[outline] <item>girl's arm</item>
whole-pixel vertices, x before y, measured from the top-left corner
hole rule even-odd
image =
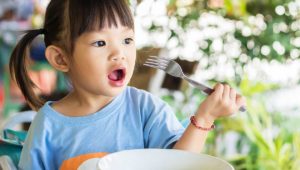
[[[204,131],[196,128],[194,125],[190,124],[186,129],[182,136],[176,143],[173,148],[173,149],[177,149],[184,150],[197,153],[201,152],[202,149],[205,143],[208,132],[209,131]],[[209,127],[212,125],[213,121],[212,120],[210,124],[209,122],[211,121],[205,120],[204,118],[200,118],[196,120],[204,127]]]
[[[220,117],[225,117],[237,112],[239,108],[245,104],[245,100],[242,96],[237,95],[235,90],[226,85],[221,84],[217,84],[214,88],[215,91],[204,100],[199,107],[195,115],[196,120],[198,125],[202,127],[207,128],[211,127],[214,122],[214,120]],[[179,149],[199,153],[202,149],[204,145],[208,132],[209,131],[202,130],[197,128],[191,123],[186,129],[184,133],[174,146],[173,149]]]

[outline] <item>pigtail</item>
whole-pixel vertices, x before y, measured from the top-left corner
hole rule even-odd
[[[40,34],[44,34],[46,30],[42,29],[37,29],[39,30],[30,30],[23,36],[14,49],[10,58],[9,67],[12,79],[15,80],[26,100],[33,110],[38,110],[45,102],[37,96],[34,92],[34,88],[36,88],[36,86],[29,77],[27,69],[27,61],[29,52],[29,48],[31,43],[35,37],[36,37]]]

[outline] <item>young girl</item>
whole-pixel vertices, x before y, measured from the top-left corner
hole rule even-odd
[[[109,153],[127,149],[150,148],[169,148],[180,149],[195,152],[200,152],[206,139],[207,131],[212,129],[214,120],[219,117],[226,116],[237,111],[240,106],[244,104],[243,98],[237,95],[235,91],[227,85],[217,84],[214,92],[200,105],[198,110],[192,118],[191,123],[185,130],[176,118],[171,108],[158,98],[146,92],[127,85],[133,73],[136,57],[136,51],[134,39],[134,25],[131,13],[125,0],[51,0],[46,11],[45,21],[43,29],[28,31],[15,48],[10,60],[10,70],[22,91],[27,101],[33,109],[40,110],[31,125],[21,156],[19,167],[24,170],[41,169],[58,169],[65,170],[76,169],[87,159],[104,156]],[[61,100],[44,102],[39,100],[34,93],[34,86],[27,74],[26,61],[26,51],[32,40],[39,34],[43,34],[45,43],[47,48],[45,54],[48,61],[54,68],[65,73],[69,78],[72,85],[72,91]]]

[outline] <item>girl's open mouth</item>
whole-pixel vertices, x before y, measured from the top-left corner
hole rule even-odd
[[[111,85],[119,87],[124,85],[124,81],[126,74],[126,69],[124,68],[120,68],[122,69],[117,69],[112,71],[108,76],[109,81]]]

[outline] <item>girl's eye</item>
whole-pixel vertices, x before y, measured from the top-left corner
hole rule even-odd
[[[134,40],[131,38],[128,38],[124,39],[124,44],[129,44]]]
[[[97,41],[92,44],[93,45],[97,47],[101,47],[106,45],[106,42],[104,41]]]

